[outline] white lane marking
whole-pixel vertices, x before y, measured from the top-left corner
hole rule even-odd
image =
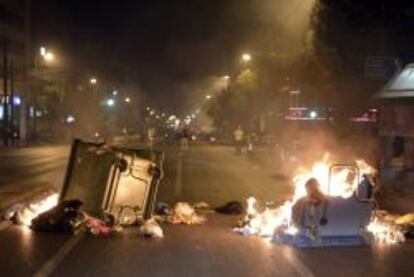
[[[290,247],[285,247],[287,248],[282,249],[281,253],[287,261],[300,276],[307,277],[314,277],[314,275],[310,269],[298,258],[294,252]]]
[[[63,246],[56,252],[54,256],[47,261],[33,276],[36,277],[46,277],[50,275],[58,266],[71,251],[79,242],[83,237],[85,234],[85,232],[82,232],[77,235],[75,235],[65,242]]]
[[[11,225],[11,222],[9,221],[4,221],[0,222],[0,231],[4,230],[5,229]]]

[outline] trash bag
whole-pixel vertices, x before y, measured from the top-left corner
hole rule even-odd
[[[186,224],[188,225],[199,224],[204,223],[205,219],[204,217],[197,214],[195,210],[190,204],[183,202],[178,202],[174,207],[172,214],[168,217],[167,221],[172,224]]]
[[[86,216],[86,225],[90,233],[94,235],[106,235],[111,233],[112,232],[112,228],[107,225],[104,221],[94,217],[87,215]]]
[[[155,214],[160,215],[170,215],[172,213],[170,208],[168,204],[161,202],[159,203],[158,203],[155,209]]]
[[[229,215],[239,215],[243,213],[243,205],[238,201],[231,201],[222,206],[215,208],[215,211],[218,213]]]
[[[82,206],[82,202],[79,200],[68,200],[60,203],[53,208],[39,215],[32,220],[30,228],[36,231],[51,232],[74,232],[81,224],[84,220],[83,215],[79,211],[80,207]]]
[[[140,231],[145,237],[152,238],[163,238],[164,236],[162,228],[160,226],[155,219],[151,218],[151,219],[145,221],[143,225],[140,227]]]
[[[414,226],[410,225],[411,226],[407,227],[404,233],[405,240],[406,239],[414,239]]]

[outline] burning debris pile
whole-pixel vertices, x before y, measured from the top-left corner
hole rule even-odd
[[[386,214],[378,212],[372,212],[374,204],[373,199],[374,183],[371,177],[375,172],[367,163],[361,160],[355,161],[354,165],[345,165],[331,166],[329,155],[325,155],[322,160],[317,162],[309,169],[301,169],[293,179],[295,187],[292,199],[277,208],[266,208],[260,213],[256,208],[256,198],[250,197],[247,201],[247,213],[242,222],[240,227],[234,230],[244,235],[256,235],[264,237],[272,237],[274,241],[293,244],[300,247],[310,247],[330,245],[348,245],[366,243],[370,235],[374,241],[388,244],[392,244],[404,241],[404,236],[401,225],[399,225]]]
[[[375,211],[373,214],[370,222],[366,228],[368,232],[372,234],[375,241],[382,244],[393,244],[400,243],[405,241],[405,232],[409,230],[407,228],[408,226],[404,223],[399,223],[397,219],[400,218],[390,214],[385,211]]]
[[[145,220],[141,220],[137,217],[129,214],[127,219],[123,218],[117,222],[114,216],[104,212],[100,218],[94,217],[81,210],[82,202],[78,200],[66,200],[59,202],[57,192],[35,200],[31,203],[14,207],[7,213],[6,219],[11,220],[14,224],[28,227],[35,231],[47,232],[76,233],[81,229],[86,230],[91,234],[96,235],[105,235],[122,232],[126,226],[137,226],[140,232],[144,237],[151,238],[163,238],[164,234],[162,229],[158,222],[164,222],[172,224],[179,224],[192,225],[204,223],[206,219],[201,213],[210,212],[208,204],[201,202],[193,205],[183,202],[179,202],[174,205],[172,209],[166,204],[160,203],[157,211],[157,215]]]
[[[57,205],[58,201],[58,193],[52,193],[47,195],[42,195],[39,199],[35,199],[33,202],[14,205],[7,210],[4,214],[4,218],[7,220],[11,220],[13,223],[18,224],[24,225],[28,227],[32,226],[32,220],[40,214],[45,212],[51,209]]]
[[[171,223],[172,224],[180,224],[191,225],[204,223],[206,219],[202,216],[198,214],[197,213],[194,207],[187,203],[183,202],[180,202],[176,203],[172,211],[167,217],[167,222]]]

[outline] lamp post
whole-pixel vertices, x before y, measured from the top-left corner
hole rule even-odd
[[[35,59],[35,65],[33,69],[32,69],[34,73],[32,77],[34,77],[38,74],[43,76],[43,73],[47,73],[47,69],[51,66],[55,65],[56,63],[56,56],[50,48],[49,50],[46,46],[41,46],[39,49],[39,53]],[[36,138],[37,134],[37,116],[38,118],[37,107],[38,103],[37,94],[33,94],[33,112],[32,117],[33,115],[32,124],[32,137]]]
[[[255,60],[254,64],[256,69],[257,78],[256,76],[256,101],[255,101],[259,132],[264,132],[266,128],[266,123],[265,114],[259,109],[264,109],[265,105],[265,97],[262,84],[262,71],[260,57],[267,54],[259,53],[258,55],[256,52],[254,56],[247,52],[241,55],[241,60],[245,66],[252,63],[255,56]],[[270,53],[270,56],[274,56],[274,53]]]

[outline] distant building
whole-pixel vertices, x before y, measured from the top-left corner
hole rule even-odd
[[[8,136],[18,138],[22,133],[25,137],[25,118],[20,116],[20,108],[22,104],[22,92],[25,90],[24,75],[27,71],[28,35],[26,25],[27,21],[26,12],[27,12],[26,5],[30,2],[27,0],[0,0],[0,76],[2,81],[0,87],[2,104],[0,109],[2,119],[2,136],[5,137],[4,110],[4,84],[6,80],[8,84],[7,94],[11,95],[11,88],[14,87],[13,92],[16,96],[16,100],[9,101],[8,112],[9,125]],[[5,71],[4,60],[5,52],[7,55],[7,69]],[[14,77],[12,83],[12,70]],[[26,115],[23,109],[22,114]]]

